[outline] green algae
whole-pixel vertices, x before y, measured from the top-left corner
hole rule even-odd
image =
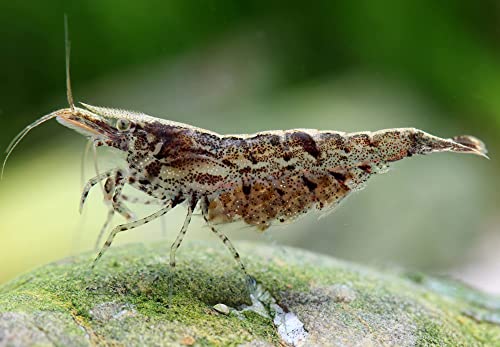
[[[40,345],[214,345],[237,345],[253,342],[279,345],[281,339],[271,319],[246,310],[242,315],[221,314],[212,307],[220,303],[236,308],[251,303],[243,275],[236,267],[227,251],[216,243],[191,242],[185,244],[179,253],[179,264],[174,275],[174,289],[170,308],[169,289],[168,246],[163,243],[112,248],[93,271],[89,271],[93,256],[86,254],[41,267],[14,280],[0,288],[0,343],[3,335]],[[250,272],[273,296],[278,304],[297,315],[309,333],[305,344],[348,346],[363,344],[375,346],[500,346],[500,327],[495,320],[482,318],[500,315],[500,300],[454,282],[436,279],[423,275],[376,270],[295,249],[265,246],[259,244],[239,243],[238,248]]]

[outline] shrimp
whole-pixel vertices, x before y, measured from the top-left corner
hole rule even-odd
[[[187,211],[183,225],[175,241],[171,246],[170,265],[173,273],[176,265],[175,255],[183,240],[194,212],[198,208],[210,229],[227,247],[243,272],[248,275],[237,251],[225,234],[219,230],[219,225],[241,221],[263,232],[274,224],[289,223],[313,210],[325,213],[332,211],[341,201],[354,192],[361,190],[372,176],[386,172],[391,163],[411,156],[442,152],[469,153],[487,158],[485,145],[475,137],[464,135],[446,139],[434,136],[416,128],[396,128],[370,132],[350,133],[309,129],[280,130],[238,135],[224,135],[189,125],[150,116],[143,113],[88,105],[74,106],[69,73],[69,44],[67,40],[66,77],[68,108],[60,109],[42,117],[24,129],[12,142],[8,149],[2,169],[13,150],[30,130],[45,122],[54,118],[61,124],[88,138],[95,148],[102,146],[110,147],[126,155],[124,166],[99,173],[86,184],[81,200],[82,208],[90,190],[98,183],[102,185],[105,196],[112,204],[102,235],[115,212],[125,217],[128,221],[113,228],[94,261],[92,268],[111,245],[117,234],[142,226],[164,215],[178,205],[186,205]],[[159,206],[157,211],[141,219],[136,219],[125,203],[131,200],[121,193],[126,185],[148,194],[146,203]]]

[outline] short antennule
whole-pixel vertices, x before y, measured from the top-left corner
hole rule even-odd
[[[72,111],[74,111],[75,107],[72,93],[70,73],[70,45],[68,25],[68,21],[67,14],[64,14],[64,18],[65,40],[65,56],[66,78],[67,100]]]

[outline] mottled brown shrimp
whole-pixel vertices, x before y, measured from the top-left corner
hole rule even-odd
[[[362,189],[371,176],[385,172],[391,163],[413,155],[447,151],[474,154],[486,157],[486,150],[482,142],[472,136],[460,136],[449,139],[443,139],[413,128],[388,129],[374,132],[347,133],[306,129],[264,132],[251,135],[238,135],[224,136],[205,130],[132,112],[84,105],[85,108],[63,109],[54,113],[60,123],[77,131],[105,146],[112,147],[126,154],[126,167],[108,171],[89,181],[82,197],[82,205],[92,185],[104,179],[114,178],[114,184],[106,184],[105,193],[112,195],[113,209],[127,217],[127,210],[122,207],[121,189],[127,184],[162,202],[164,207],[150,217],[114,228],[96,260],[103,255],[117,233],[149,222],[155,217],[167,213],[170,208],[188,202],[190,215],[200,200],[204,217],[213,230],[217,224],[229,223],[241,220],[263,231],[275,223],[290,222],[312,210],[328,212],[352,192]],[[180,237],[172,250],[173,254],[181,242]],[[189,219],[180,236],[186,233]],[[228,247],[235,256],[234,247]]]
[[[63,125],[89,138],[95,147],[104,146],[111,147],[125,155],[123,166],[99,174],[88,182],[82,194],[80,205],[82,207],[89,191],[95,184],[104,182],[103,191],[106,199],[111,200],[111,208],[103,232],[116,212],[131,220],[133,214],[123,203],[129,199],[120,193],[126,184],[148,195],[148,200],[161,206],[158,211],[144,218],[116,226],[111,232],[95,260],[94,266],[112,243],[118,233],[143,225],[165,214],[178,205],[187,205],[187,212],[184,224],[171,248],[170,265],[174,270],[176,251],[181,244],[195,209],[199,206],[206,222],[231,252],[244,273],[247,273],[238,253],[227,237],[217,229],[217,225],[241,221],[262,231],[274,224],[288,223],[313,210],[325,213],[331,211],[351,193],[362,189],[373,175],[384,173],[393,162],[415,155],[442,152],[468,153],[486,157],[486,148],[480,140],[471,136],[458,136],[448,139],[440,138],[414,128],[399,128],[368,132],[350,133],[302,129],[267,131],[249,135],[222,135],[189,125],[152,117],[142,113],[93,106],[82,103],[82,107],[76,107],[73,102],[69,77],[69,59],[67,59],[67,92],[69,107],[51,113],[41,118],[21,132],[9,146],[6,160],[14,148],[31,129],[54,117]]]

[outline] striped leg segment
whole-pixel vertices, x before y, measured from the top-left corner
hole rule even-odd
[[[156,198],[144,198],[132,196],[124,195],[122,194],[121,196],[124,201],[134,204],[151,205],[163,205],[164,201],[161,200]]]
[[[101,242],[103,236],[105,232],[108,228],[111,222],[115,212],[112,208],[109,208],[108,210],[108,214],[104,224],[102,226],[95,243],[94,250],[95,251],[97,251]]]
[[[240,258],[240,256],[238,252],[226,235],[218,230],[212,225],[208,222],[208,219],[204,216],[205,220],[212,231],[212,232],[218,236],[231,253],[233,257],[239,266],[246,276],[249,276],[243,263]]]
[[[131,196],[120,194],[120,197],[123,201],[134,204],[140,204],[149,206],[150,205],[157,205],[162,206],[166,203],[160,199],[154,198],[150,198]],[[160,218],[161,226],[161,233],[163,237],[166,237],[166,227],[164,218]],[[124,207],[123,204],[122,207]]]
[[[102,237],[109,226],[116,211],[128,221],[136,219],[135,215],[124,203],[125,201],[129,201],[133,203],[142,203],[147,205],[152,204],[164,206],[165,202],[154,198],[136,198],[134,197],[130,198],[122,194],[123,189],[127,180],[120,171],[116,171],[116,173],[107,178],[103,186],[105,201],[107,202],[111,201],[111,203],[106,220],[99,233],[95,245],[95,250],[97,251],[101,242]],[[162,230],[165,231],[164,223],[162,223]]]
[[[131,196],[121,194],[121,197],[123,201],[135,204],[148,205],[146,206],[153,205],[157,205],[161,206],[165,204],[165,201],[162,200],[157,198],[150,198]],[[160,218],[161,226],[162,236],[166,237],[166,227],[164,218]]]
[[[92,187],[94,186],[101,181],[115,175],[116,174],[118,170],[116,169],[113,169],[106,171],[92,178],[85,184],[81,197],[79,211],[81,213],[83,209],[84,204]]]
[[[121,173],[117,173],[115,180],[115,185],[116,185],[112,199],[112,205],[113,209],[121,215],[127,220],[135,219],[134,213],[126,206],[125,206],[123,202],[124,200],[121,193],[124,187],[125,181],[123,176]]]
[[[202,207],[202,214],[205,221],[212,232],[218,236],[231,253],[233,257],[239,266],[246,276],[248,278],[252,276],[249,276],[243,263],[240,258],[240,256],[238,252],[231,242],[224,233],[218,230],[209,222],[208,217],[208,202],[206,198]]]
[[[171,208],[171,204],[167,205],[158,211],[148,216],[138,220],[128,223],[116,226],[111,232],[108,237],[104,245],[101,249],[94,261],[92,268],[94,268],[96,264],[103,255],[111,245],[116,235],[120,232],[133,229],[148,223],[160,217],[168,212]]]
[[[175,255],[177,250],[180,246],[185,236],[193,214],[193,205],[190,205],[182,227],[175,241],[171,246],[170,253],[170,267],[171,273],[170,271],[169,290],[169,303],[171,304],[172,300],[174,279],[173,276],[175,271],[176,263]]]
[[[176,239],[172,245],[171,244],[170,259],[170,266],[172,270],[174,270],[176,265],[175,255],[177,250],[180,246],[186,233],[192,217],[193,212],[191,208],[192,207],[188,207],[188,212],[186,216],[182,227]]]
[[[133,218],[133,213],[127,208],[121,204],[120,197],[120,193],[124,185],[123,177],[120,171],[117,171],[115,175],[108,177],[103,187],[104,198],[105,202],[111,201],[112,205],[108,207],[108,214],[106,219],[100,231],[96,240],[94,249],[97,251],[101,242],[103,236],[105,232],[108,228],[116,211],[129,220]]]

